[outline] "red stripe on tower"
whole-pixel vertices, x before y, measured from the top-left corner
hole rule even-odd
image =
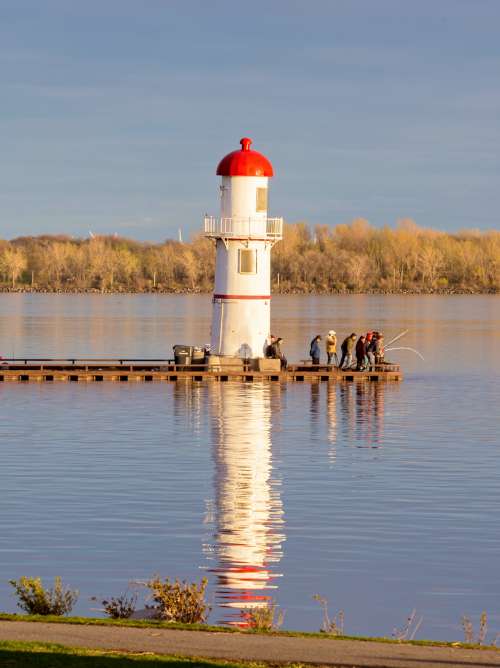
[[[271,295],[245,295],[223,294],[214,294],[213,299],[224,299],[247,300],[267,300],[271,299]]]

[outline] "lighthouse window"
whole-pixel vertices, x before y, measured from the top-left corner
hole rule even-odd
[[[267,200],[267,196],[268,192],[267,188],[256,188],[256,211],[258,212],[267,211],[268,205]]]
[[[246,274],[257,274],[257,251],[252,249],[239,249],[239,273]]]

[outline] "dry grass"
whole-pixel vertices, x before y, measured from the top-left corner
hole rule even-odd
[[[417,617],[416,613],[416,609],[413,609],[409,616],[407,618],[405,624],[401,629],[395,628],[394,629],[392,634],[393,638],[401,642],[410,640],[414,640],[416,634],[421,625],[423,620],[423,616]]]
[[[313,596],[314,600],[318,601],[323,611],[323,619],[320,631],[327,634],[337,636],[344,636],[344,622],[345,616],[343,610],[339,610],[331,619],[328,609],[328,602],[326,598],[317,594]]]
[[[475,634],[473,623],[469,617],[465,615],[461,617],[462,626],[464,633],[464,641],[468,644],[477,644],[481,646],[485,644],[488,631],[488,625],[487,614],[484,610],[480,616],[478,634]],[[499,635],[496,636],[494,644],[496,644]]]

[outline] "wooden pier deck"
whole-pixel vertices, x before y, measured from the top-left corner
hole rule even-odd
[[[399,365],[395,364],[378,365],[372,370],[367,371],[343,370],[328,365],[292,364],[285,371],[276,372],[258,371],[252,370],[249,364],[244,364],[242,369],[224,368],[218,370],[210,369],[207,364],[193,365],[176,365],[172,359],[65,359],[14,358],[12,359],[0,359],[0,382],[101,382],[105,381],[124,382],[153,382],[157,381],[172,382],[182,381],[199,382],[227,382],[231,381],[244,382],[264,381],[273,382],[301,382],[366,381],[370,382],[399,381],[403,378]]]

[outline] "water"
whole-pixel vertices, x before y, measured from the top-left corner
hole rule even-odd
[[[90,597],[121,594],[129,581],[143,580],[154,574],[192,579],[208,576],[213,622],[245,623],[245,609],[273,597],[285,612],[285,627],[318,630],[322,614],[313,594],[327,597],[331,613],[344,609],[346,633],[390,635],[414,607],[424,618],[418,637],[461,639],[460,617],[488,612],[492,632],[500,631],[499,430],[500,298],[496,296],[389,296],[287,297],[273,299],[273,332],[284,337],[289,360],[306,357],[311,336],[334,327],[339,335],[375,328],[390,337],[410,327],[401,343],[421,350],[425,363],[409,352],[393,352],[389,358],[402,362],[406,377],[401,384],[88,384],[0,384],[0,610],[17,610],[7,580],[24,575],[59,576],[81,591],[75,613],[96,614]],[[173,343],[203,343],[209,339],[210,296],[123,296],[1,295],[0,300],[0,355],[170,356]]]

